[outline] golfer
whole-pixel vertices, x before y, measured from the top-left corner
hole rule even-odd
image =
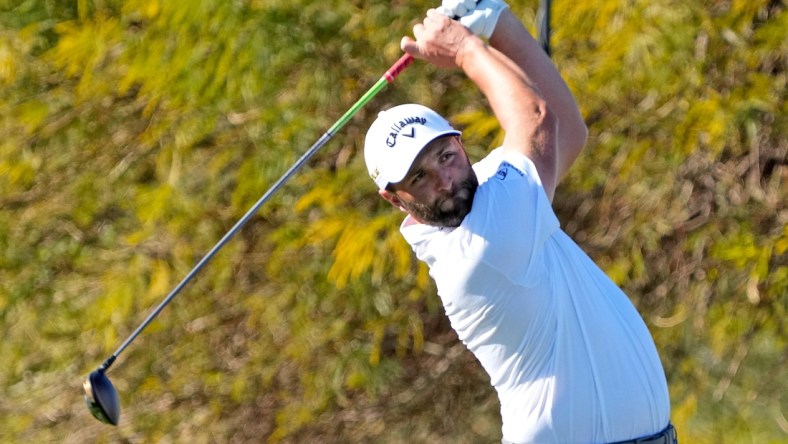
[[[419,259],[427,263],[452,326],[489,375],[500,399],[504,443],[675,443],[666,379],[657,351],[647,327],[628,298],[562,230],[551,206],[555,187],[575,159],[586,141],[587,130],[573,97],[554,66],[506,4],[498,0],[445,0],[440,9],[428,11],[425,20],[413,28],[415,40],[404,36],[401,49],[441,68],[460,68],[484,94],[506,134],[502,145],[471,166],[458,131],[432,110],[412,103],[382,111],[368,131],[365,141],[365,158],[369,172],[383,198],[407,214],[400,229]]]

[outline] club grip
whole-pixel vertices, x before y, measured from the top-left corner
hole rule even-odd
[[[413,62],[413,58],[410,54],[406,53],[397,61],[385,72],[384,77],[388,83],[392,83],[397,76],[406,68]]]

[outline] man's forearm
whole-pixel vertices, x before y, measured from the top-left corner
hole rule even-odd
[[[552,199],[554,189],[557,182],[557,118],[538,88],[520,66],[500,51],[472,36],[467,39],[458,55],[457,64],[478,87],[485,96],[506,134],[503,145],[504,149],[517,151],[529,157],[536,166],[548,197]]]
[[[490,44],[518,65],[536,85],[549,106],[558,119],[557,150],[557,183],[561,179],[577,157],[585,144],[587,136],[587,128],[579,110],[573,95],[550,59],[517,18],[507,8],[501,15],[490,39]]]

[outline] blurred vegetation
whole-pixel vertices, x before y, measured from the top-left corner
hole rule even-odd
[[[377,197],[361,157],[364,132],[379,109],[412,100],[440,109],[463,127],[470,153],[478,160],[501,136],[481,97],[458,72],[440,71],[417,62],[366,108],[234,238],[116,363],[110,373],[123,407],[119,428],[102,425],[89,416],[81,398],[81,384],[246,210],[400,56],[399,40],[436,1],[162,0],[0,0],[0,357],[0,442],[501,442],[498,402],[485,374],[449,328],[425,268],[416,262],[397,230],[401,216]],[[578,99],[592,132],[588,147],[558,191],[555,203],[564,227],[629,294],[654,334],[668,375],[675,422],[685,443],[775,443],[788,441],[788,321],[788,257],[786,61],[788,42],[785,2],[772,0],[554,1],[553,57]],[[534,23],[537,0],[510,3],[528,26]]]

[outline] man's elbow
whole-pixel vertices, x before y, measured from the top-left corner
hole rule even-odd
[[[541,100],[536,103],[537,134],[546,140],[557,140],[559,129],[559,118],[546,101]],[[553,150],[556,148],[550,143],[543,143],[542,145],[545,150]]]
[[[558,117],[546,101],[542,99],[543,100],[538,100],[533,103],[532,114],[531,118],[533,119],[534,123],[535,132],[544,136],[555,137],[558,131]]]
[[[538,121],[532,142],[532,147],[536,152],[536,158],[535,163],[545,190],[551,201],[557,181],[558,173],[558,141],[559,121],[558,117],[548,105],[544,102],[540,101],[537,105],[539,109],[538,114]]]
[[[574,163],[585,146],[587,142],[589,131],[587,126],[578,112],[577,116],[560,119],[557,138],[556,155],[557,161],[556,184],[560,182]]]

